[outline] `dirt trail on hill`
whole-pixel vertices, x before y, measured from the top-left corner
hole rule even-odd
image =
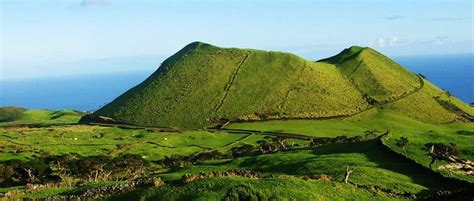
[[[229,123],[233,123],[254,122],[261,122],[273,120],[325,120],[342,118],[346,118],[354,116],[362,113],[374,108],[383,106],[397,101],[410,96],[420,91],[424,86],[424,82],[422,78],[418,76],[420,84],[420,86],[414,90],[406,94],[400,96],[391,100],[386,101],[374,104],[375,105],[370,105],[366,108],[362,110],[349,115],[339,115],[324,117],[314,117],[292,118],[272,118],[257,120],[238,120],[230,121],[224,125],[228,125]],[[222,127],[225,128],[225,126]]]
[[[217,149],[217,150],[221,150],[227,148],[227,147],[231,147],[238,143],[239,143],[248,139],[255,134],[249,134],[245,136],[240,139],[237,140],[229,143],[218,148]]]
[[[300,134],[293,133],[289,133],[270,131],[248,130],[249,129],[230,129],[224,128],[222,129],[208,129],[211,131],[216,130],[225,132],[231,134],[248,134],[249,136],[255,134],[264,135],[268,135],[280,137],[292,138],[297,139],[308,140],[313,138],[317,138],[317,137]]]
[[[423,79],[419,76],[417,76],[419,80],[420,86],[414,90],[404,95],[402,95],[399,97],[395,98],[391,100],[386,101],[378,103],[375,104],[370,106],[365,109],[350,115],[347,115],[347,117],[353,116],[367,111],[374,108],[383,106],[397,101],[412,95],[418,92],[424,87],[424,83]]]
[[[247,53],[235,70],[229,79],[229,80],[224,89],[224,94],[218,105],[216,107],[214,112],[215,114],[216,115],[224,103],[228,95],[229,91],[233,84],[235,80],[235,79],[240,71],[246,60],[247,60],[251,53]]]
[[[136,142],[138,143],[126,144],[122,146],[119,146],[116,148],[112,150],[111,150],[109,154],[118,154],[126,151],[137,145],[142,144],[142,142]]]
[[[397,101],[410,96],[420,91],[424,87],[424,83],[423,79],[419,76],[417,76],[420,82],[420,86],[414,90],[408,93],[388,101],[378,103],[371,105],[366,108],[362,110],[349,115],[340,115],[324,117],[318,117],[296,118],[277,118],[273,119],[251,120],[242,121],[236,120],[227,122],[223,125],[228,125],[229,123],[250,122],[260,122],[272,120],[325,120],[351,117],[362,113],[374,108],[383,106]],[[105,126],[117,126],[121,128],[130,129],[154,129],[158,131],[168,131],[172,132],[174,131],[181,132],[184,130],[158,127],[148,126],[142,126],[127,124],[123,124],[115,123],[117,124],[109,123],[88,123],[92,125]],[[238,68],[231,77],[228,84],[225,89],[224,95],[219,105],[215,108],[216,115],[217,113],[224,102],[233,83],[240,69],[250,55],[251,54],[247,54],[240,64]],[[297,134],[287,133],[295,138],[296,134],[299,138],[307,139],[308,136]],[[225,126],[221,126],[222,129],[216,129],[221,130],[236,131],[240,129],[226,129]],[[270,134],[273,132],[265,132]]]
[[[163,145],[158,143],[148,141],[147,143],[146,141],[146,143],[161,147],[165,148],[169,148],[173,149],[187,147],[196,147],[207,150],[212,150],[214,149],[210,147],[206,147],[201,145],[196,144],[192,144],[185,146],[179,147]]]

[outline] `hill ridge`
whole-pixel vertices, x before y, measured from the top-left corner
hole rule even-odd
[[[312,62],[290,53],[232,48],[223,48],[200,42],[192,42],[162,63],[161,67],[143,82],[129,90],[107,105],[82,120],[82,122],[97,121],[97,117],[104,116],[116,122],[145,126],[198,128],[224,124],[229,121],[257,121],[279,119],[323,119],[353,116],[374,107],[386,107],[397,111],[401,111],[422,121],[439,123],[453,121],[456,117],[455,112],[442,109],[439,102],[434,100],[436,96],[455,105],[468,114],[472,114],[471,110],[458,100],[445,96],[441,90],[432,87],[425,89],[423,79],[373,49],[365,47],[353,46],[332,57],[316,62]],[[428,115],[418,115],[423,113],[430,114],[429,107],[434,107],[444,114],[434,120]],[[399,101],[407,98],[428,106],[416,108],[409,106],[407,101]]]

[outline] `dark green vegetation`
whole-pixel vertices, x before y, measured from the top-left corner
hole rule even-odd
[[[110,200],[189,200],[254,200],[345,200],[348,198],[355,200],[398,200],[377,192],[371,192],[367,190],[355,188],[354,186],[342,183],[335,183],[317,180],[304,180],[292,178],[244,179],[246,178],[213,178],[205,180],[199,180],[184,186],[152,188],[133,192],[123,195],[111,198]]]
[[[14,121],[19,118],[26,109],[25,108],[17,107],[0,107],[0,122],[3,122]]]
[[[202,43],[192,43],[165,61],[157,71],[146,80],[96,112],[84,116],[78,125],[79,117],[84,114],[74,111],[27,110],[13,107],[0,108],[0,189],[0,195],[9,198],[34,198],[75,199],[98,198],[112,200],[314,200],[400,200],[411,199],[446,200],[472,200],[474,192],[474,126],[472,122],[473,108],[431,84],[421,76],[413,74],[371,48],[351,47],[333,57],[315,62],[305,60],[292,54],[245,49],[221,48]]]

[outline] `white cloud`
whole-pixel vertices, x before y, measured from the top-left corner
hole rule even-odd
[[[381,37],[375,40],[369,42],[369,46],[371,47],[375,47],[379,48],[390,47],[397,46],[400,44],[400,40],[397,36],[393,36],[391,37]]]
[[[398,45],[399,41],[398,37],[394,36],[392,36],[390,40],[389,46],[394,46]]]
[[[386,43],[385,45],[385,39],[383,38],[378,38],[377,41],[377,45],[380,47],[385,47]]]

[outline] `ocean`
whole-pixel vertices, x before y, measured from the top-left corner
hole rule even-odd
[[[144,80],[155,70],[144,70],[129,72],[113,73],[42,78],[21,79],[9,80],[0,80],[0,106],[19,106],[31,109],[73,109],[83,111],[92,111],[97,109]],[[411,56],[395,57],[394,60],[416,73],[420,73],[426,76],[428,80],[441,88],[449,91],[455,96],[468,103],[474,103],[474,54],[459,54],[461,55]]]
[[[474,103],[474,54],[460,54],[458,55],[414,56],[396,57],[393,59],[403,66],[416,73],[420,73],[426,76],[427,80],[431,82],[440,88],[448,91],[455,96],[467,103]]]

